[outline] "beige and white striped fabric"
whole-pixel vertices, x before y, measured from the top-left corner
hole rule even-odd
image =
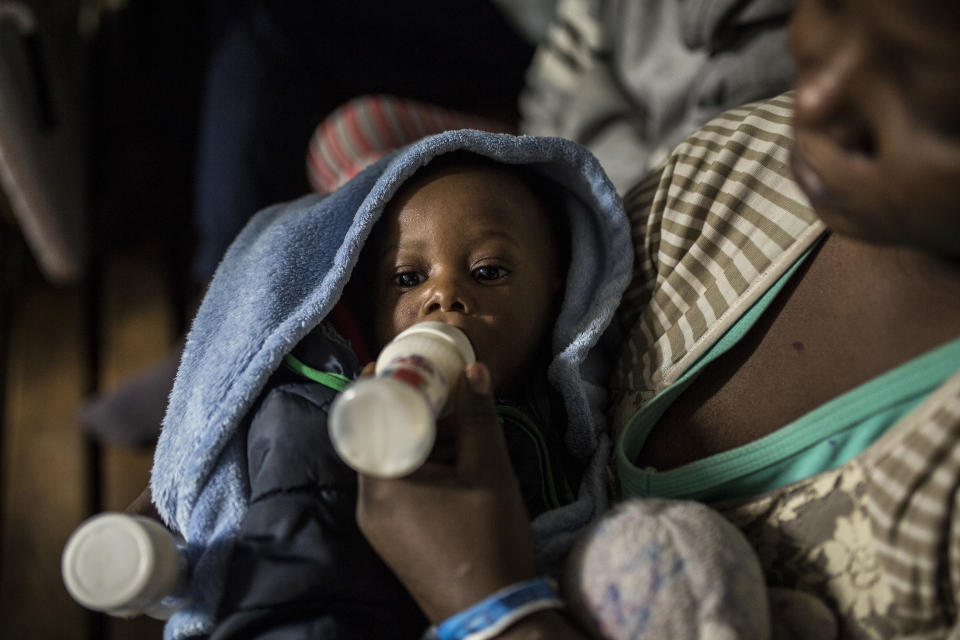
[[[633,224],[638,259],[633,280],[620,316],[626,342],[612,385],[615,393],[612,421],[618,432],[635,412],[694,363],[825,230],[790,177],[788,164],[792,96],[788,94],[728,112],[696,132],[672,154],[662,173],[633,189],[624,199]],[[960,588],[960,373],[950,380],[858,457],[843,466],[757,497],[715,506],[743,530],[761,558],[769,586],[795,588],[820,597],[836,613],[840,638],[960,638],[956,603]]]
[[[655,394],[672,382],[754,303],[824,231],[823,226],[792,179],[788,164],[791,106],[790,94],[730,111],[693,133],[670,157],[662,173],[627,193],[624,203],[635,235],[636,261],[634,278],[623,299],[621,318],[628,339],[614,380],[615,424],[621,426]]]

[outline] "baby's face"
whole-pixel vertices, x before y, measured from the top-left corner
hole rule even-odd
[[[374,272],[374,328],[376,341],[381,347],[407,327],[426,320],[442,321],[462,329],[471,340],[478,359],[490,368],[495,390],[506,390],[532,361],[537,350],[549,336],[555,319],[554,299],[562,284],[547,212],[527,185],[505,170],[487,166],[455,165],[413,179],[395,198],[378,224],[378,264]]]
[[[960,255],[960,79],[960,5],[954,0],[800,0],[796,7],[791,33],[791,46],[798,68],[795,127],[794,173],[824,222],[837,232],[877,242],[899,244],[955,256]]]

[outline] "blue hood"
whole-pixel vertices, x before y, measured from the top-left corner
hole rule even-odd
[[[260,211],[238,236],[220,263],[190,330],[156,450],[151,485],[154,500],[165,523],[185,538],[194,568],[187,605],[167,624],[166,637],[179,638],[209,631],[224,585],[227,558],[247,506],[249,491],[240,425],[267,381],[289,351],[326,317],[338,300],[374,223],[402,184],[433,158],[455,151],[472,152],[506,164],[528,165],[556,183],[569,220],[572,253],[564,301],[554,329],[548,378],[564,399],[569,421],[564,444],[587,466],[575,503],[541,514],[533,523],[539,563],[548,568],[565,555],[577,533],[607,508],[605,469],[611,450],[605,417],[607,381],[616,341],[607,329],[632,272],[631,232],[618,195],[593,155],[569,140],[460,130],[429,137],[386,156],[329,196],[312,195]]]

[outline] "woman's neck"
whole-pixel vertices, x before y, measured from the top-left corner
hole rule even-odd
[[[837,276],[822,280],[821,285],[829,292],[835,313],[840,316],[867,308],[872,310],[873,321],[895,341],[897,337],[907,340],[935,345],[960,335],[960,261],[904,247],[876,245],[836,235],[825,241],[831,246],[821,258],[831,261],[832,268],[820,272]]]

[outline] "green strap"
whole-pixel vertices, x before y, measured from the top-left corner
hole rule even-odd
[[[291,354],[287,354],[284,358],[283,362],[286,367],[294,372],[304,377],[328,387],[336,391],[341,391],[352,382],[352,380],[340,374],[321,371],[313,368],[304,363]]]
[[[541,489],[545,504],[553,508],[557,508],[563,504],[558,497],[554,480],[553,472],[547,445],[541,432],[527,415],[514,407],[506,405],[498,405],[497,410],[502,420],[508,419],[517,424],[534,442],[537,453],[539,465],[542,471],[541,482]],[[569,487],[565,487],[568,497],[572,497]]]
[[[525,413],[511,406],[500,405],[496,408],[502,419],[510,420],[519,426],[534,442],[537,453],[539,465],[543,473],[541,478],[543,495],[545,503],[555,508],[562,504],[557,494],[552,468],[547,446],[540,431]],[[315,369],[304,363],[291,354],[286,354],[282,363],[289,369],[295,373],[339,392],[350,384],[352,380],[340,374],[326,372]],[[572,499],[572,492],[569,487],[565,486],[568,499]]]

